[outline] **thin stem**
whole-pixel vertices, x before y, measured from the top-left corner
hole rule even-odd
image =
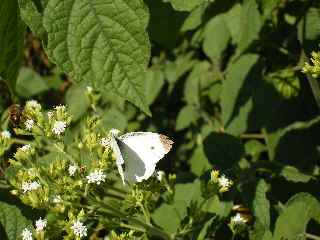
[[[13,143],[20,144],[29,144],[33,142],[31,141],[21,139],[13,138],[12,141]]]
[[[258,134],[242,134],[241,133],[240,138],[245,139],[264,139],[266,138],[264,134],[256,133]]]
[[[305,233],[305,236],[310,239],[315,240],[320,240],[320,237],[309,233]]]
[[[122,227],[138,231],[142,232],[146,232],[146,230],[142,228],[140,228],[136,226],[131,225],[123,223],[120,223],[120,227]]]
[[[142,203],[138,202],[138,205],[141,209],[145,217],[145,220],[148,225],[152,224],[151,223],[150,214],[148,210]]]

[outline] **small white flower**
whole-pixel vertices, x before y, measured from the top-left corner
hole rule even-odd
[[[101,182],[105,182],[106,175],[104,174],[102,170],[95,170],[95,171],[89,174],[86,178],[88,179],[88,183],[97,183],[95,184],[100,185]]]
[[[156,174],[156,176],[159,182],[160,182],[164,179],[165,175],[165,172],[161,171],[157,171]]]
[[[73,231],[74,235],[76,235],[76,236],[81,238],[85,236],[87,236],[87,228],[83,223],[78,220],[76,221],[75,221],[71,227],[71,228]]]
[[[106,148],[109,147],[110,143],[110,139],[106,137],[104,139],[103,137],[100,141],[100,144],[104,147]]]
[[[29,144],[27,144],[23,146],[18,149],[19,150],[24,151],[22,152],[27,152],[31,149],[31,145]]]
[[[232,185],[233,184],[232,181],[225,177],[225,175],[223,175],[219,178],[218,182],[219,186],[224,189],[229,189]]]
[[[46,219],[42,219],[41,216],[35,223],[36,227],[36,231],[38,232],[43,231],[47,224],[47,220]]]
[[[53,197],[53,203],[57,204],[62,202],[62,199],[60,195],[57,195]]]
[[[36,181],[32,181],[34,182],[24,182],[23,181],[22,186],[21,188],[24,194],[31,191],[36,190],[42,186]]]
[[[70,165],[68,169],[69,175],[72,176],[73,176],[78,168],[78,166],[76,165]]]
[[[4,138],[8,139],[11,138],[11,133],[7,130],[5,130],[1,132],[1,136]]]
[[[54,112],[52,111],[48,111],[47,115],[50,120],[54,115]]]
[[[25,126],[27,130],[31,130],[33,128],[34,124],[34,120],[30,119],[28,119],[27,121],[26,119]]]
[[[235,216],[231,217],[231,224],[238,225],[245,224],[246,222],[246,220],[242,217],[240,213],[237,213]]]
[[[32,233],[28,228],[24,228],[21,234],[22,240],[30,240],[34,239],[32,237]]]
[[[64,105],[58,105],[60,106],[56,106],[55,109],[57,112],[61,112],[59,111],[63,112],[67,109],[66,108]]]
[[[52,127],[52,132],[57,135],[59,135],[64,132],[66,127],[66,123],[63,121],[56,121],[54,124],[53,129]]]
[[[31,100],[26,102],[26,107],[27,107],[39,110],[41,109],[41,105],[35,100]]]
[[[93,89],[91,86],[87,86],[86,89],[88,93],[92,93]]]

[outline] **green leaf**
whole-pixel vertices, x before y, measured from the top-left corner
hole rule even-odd
[[[0,202],[0,222],[6,233],[8,240],[14,240],[19,239],[23,229],[27,227],[32,231],[32,227],[31,222],[26,219],[22,214],[20,210],[20,209],[13,205],[10,205],[4,202]]]
[[[205,154],[202,145],[199,145],[193,152],[189,160],[189,162],[192,173],[196,174],[197,176],[201,176],[204,172],[212,168],[212,167]]]
[[[201,61],[203,62],[196,63],[191,72],[188,76],[185,83],[184,90],[184,100],[189,104],[196,105],[194,106],[199,106],[200,104],[200,88],[201,82],[205,82],[207,76],[210,68],[210,64],[206,61]]]
[[[262,26],[262,22],[260,13],[259,13],[257,4],[255,0],[247,0],[242,7],[240,23],[240,36],[238,44],[238,48],[237,50],[238,54],[241,53],[247,49],[253,41],[258,39],[260,30]]]
[[[230,34],[232,38],[233,43],[237,43],[238,42],[240,37],[241,25],[240,23],[242,8],[241,4],[237,3],[238,4],[234,4],[233,6],[229,11],[224,14],[225,22],[229,30]]]
[[[23,51],[24,33],[25,27],[19,16],[19,10],[18,5],[16,0],[1,0],[0,9],[0,77],[4,79],[7,83],[11,91],[14,92],[17,77],[23,56]]]
[[[48,39],[47,52],[50,58],[65,72],[69,74],[77,81],[91,81],[97,90],[102,88],[106,91],[111,91],[130,101],[140,108],[146,113],[150,115],[144,94],[144,73],[149,61],[150,53],[150,45],[147,34],[145,30],[147,26],[149,17],[147,9],[142,0],[130,0],[132,1],[120,0],[116,1],[110,0],[106,1],[98,0],[49,0],[44,12],[43,24],[48,34]]]
[[[182,219],[186,216],[187,212],[187,207],[191,205],[189,204],[192,202],[200,202],[202,201],[201,186],[201,181],[197,178],[193,183],[177,184],[176,183],[175,189],[174,202],[174,206],[181,219]]]
[[[268,190],[268,186],[265,181],[262,178],[258,183],[257,187],[256,188],[255,197],[253,202],[253,206],[254,214],[257,220],[267,229],[269,229],[270,225],[270,205],[269,201],[266,196],[266,194]]]
[[[298,38],[300,42],[307,51],[308,52],[312,51],[313,50],[318,47],[318,42],[320,35],[320,12],[319,8],[311,7],[306,14],[299,23],[298,26]]]
[[[218,168],[223,170],[227,169],[231,169],[242,157],[244,153],[244,148],[239,139],[236,138],[231,135],[222,133],[210,133],[204,140],[204,150],[207,157],[211,164],[218,167]]]
[[[226,217],[230,214],[233,204],[231,201],[221,201],[217,195],[214,196],[206,200],[202,207],[202,209],[203,211],[215,214],[222,218]]]
[[[269,157],[271,161],[275,161],[288,165],[295,167],[301,171],[312,172],[312,169],[318,161],[318,153],[317,148],[319,144],[313,140],[317,138],[320,127],[320,116],[309,121],[301,122],[296,122],[282,129],[280,129],[272,133],[266,132],[266,140],[268,151]]]
[[[228,44],[230,38],[230,34],[228,28],[226,24],[224,15],[221,14],[216,16],[209,21],[205,27],[203,47],[204,51],[208,57],[210,57],[212,61],[220,59],[222,53],[226,48]]]
[[[182,25],[181,30],[183,32],[193,30],[200,26],[202,22],[203,16],[203,15],[205,12],[207,6],[205,5],[201,5],[192,10],[191,12],[185,20]]]
[[[245,143],[245,152],[250,155],[253,159],[253,161],[259,160],[258,159],[261,153],[267,150],[267,147],[259,141],[257,140],[249,140],[249,141]]]
[[[221,97],[222,119],[226,129],[231,125],[231,120],[238,115],[242,116],[237,121],[241,123],[232,123],[238,127],[232,126],[231,133],[239,133],[245,130],[246,126],[246,121],[245,121],[252,106],[251,100],[249,99],[244,103],[242,103],[242,107],[239,106],[240,98],[241,91],[247,78],[249,77],[249,74],[255,64],[258,60],[258,55],[251,54],[247,54],[240,57],[237,61],[233,63],[228,67],[225,81],[223,83],[223,87]]]
[[[36,72],[30,68],[22,67],[19,72],[19,73],[16,84],[16,91],[19,96],[26,97],[30,97],[36,95],[40,93],[48,90],[49,88],[47,84],[43,78]]]
[[[170,49],[175,47],[177,42],[179,33],[180,33],[180,29],[184,21],[187,16],[187,13],[174,11],[168,2],[164,2],[161,0],[157,1],[151,0],[145,0],[149,8],[150,14],[150,22],[148,28],[150,39],[166,48]]]
[[[127,126],[128,122],[126,117],[123,113],[116,109],[114,108],[112,108],[104,112],[102,120],[102,124],[105,129],[109,130],[113,128],[120,129],[118,130],[123,131]]]
[[[276,222],[273,237],[274,240],[285,239],[297,239],[302,236],[304,236],[308,222],[312,219],[320,223],[320,203],[311,195],[307,193],[299,193],[290,199],[286,204],[281,214],[278,218]]]
[[[147,73],[146,74],[146,78],[145,82],[146,86],[145,85],[146,98],[148,105],[151,105],[154,101],[160,92],[164,84],[164,76],[163,71],[162,71],[159,69],[153,68],[155,69],[148,69]]]
[[[170,0],[170,4],[171,3],[173,8],[178,11],[190,11],[192,10],[203,2],[205,1],[203,0]]]
[[[313,176],[305,174],[301,172],[296,168],[291,166],[286,166],[281,170],[281,174],[286,180],[294,182],[301,182],[305,183],[311,180]]]
[[[197,238],[197,240],[204,240],[207,238],[205,238],[209,229],[213,222],[214,218],[211,218],[211,219],[207,221],[201,230]]]
[[[152,218],[157,225],[161,227],[166,231],[170,233],[176,233],[178,228],[180,224],[180,218],[173,205],[163,204],[157,209],[156,209],[152,215]]]
[[[40,37],[43,37],[45,33],[45,30],[42,23],[42,17],[43,19],[42,13],[39,12],[33,0],[18,0],[20,9],[20,14],[23,21],[28,25],[32,32],[34,34]]]
[[[177,131],[183,130],[184,129],[190,126],[191,124],[196,122],[198,118],[198,114],[196,110],[193,106],[189,105],[183,107],[180,111],[177,118],[175,127]]]
[[[78,85],[71,87],[67,92],[65,97],[66,99],[66,103],[68,107],[68,111],[72,116],[72,120],[75,121],[79,120],[87,111],[90,105],[90,102],[88,97],[85,92],[86,90],[84,86]]]

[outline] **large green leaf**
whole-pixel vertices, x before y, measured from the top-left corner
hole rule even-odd
[[[320,203],[311,195],[307,193],[299,193],[290,199],[287,203],[281,214],[277,219],[273,236],[273,240],[286,239],[292,240],[304,236],[308,222],[312,219],[320,223]]]
[[[0,76],[6,81],[12,92],[14,92],[16,80],[21,63],[23,52],[24,31],[25,27],[19,16],[19,10],[17,0],[1,0],[0,9]]]
[[[14,240],[19,239],[23,229],[27,227],[31,230],[31,223],[23,216],[21,212],[16,206],[12,205],[10,205],[4,202],[0,202],[0,222],[6,233],[8,240]]]
[[[212,197],[211,197],[205,201],[202,207],[202,210],[206,212],[213,213],[217,215],[222,218],[225,217],[227,217],[230,213],[231,212],[233,203],[230,201],[221,201],[217,195],[216,195]]]
[[[231,132],[235,134],[241,133],[242,131],[246,130],[246,126],[247,122],[246,119],[250,110],[252,106],[252,103],[250,99],[244,100],[240,98],[245,82],[248,78],[250,72],[255,64],[258,60],[258,56],[253,54],[248,54],[242,56],[239,60],[233,63],[228,67],[225,81],[223,82],[223,86],[221,96],[222,118],[224,124],[227,129],[231,124]],[[239,114],[240,118],[236,119],[237,122],[231,123]],[[250,97],[250,95],[246,94],[245,97]],[[237,127],[233,126],[236,125]]]
[[[142,0],[130,0],[132,1],[120,0],[116,1],[112,0],[49,0],[44,12],[44,26],[48,34],[48,39],[47,52],[50,58],[65,72],[69,74],[77,81],[90,81],[99,89],[103,88],[106,91],[111,91],[130,101],[147,113],[150,114],[144,94],[144,75],[145,69],[149,61],[150,51],[150,45],[147,34],[145,30],[148,24],[149,16],[147,9]]]

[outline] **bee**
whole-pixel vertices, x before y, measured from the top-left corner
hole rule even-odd
[[[236,205],[235,205],[232,207],[232,211],[236,213],[236,214],[240,214],[240,216],[244,219],[246,224],[253,224],[253,220],[254,220],[253,216],[249,208],[247,208],[240,204]]]
[[[23,107],[22,107],[18,104],[14,104],[9,107],[9,118],[10,122],[13,127],[17,127],[20,123],[22,118],[23,112]]]

